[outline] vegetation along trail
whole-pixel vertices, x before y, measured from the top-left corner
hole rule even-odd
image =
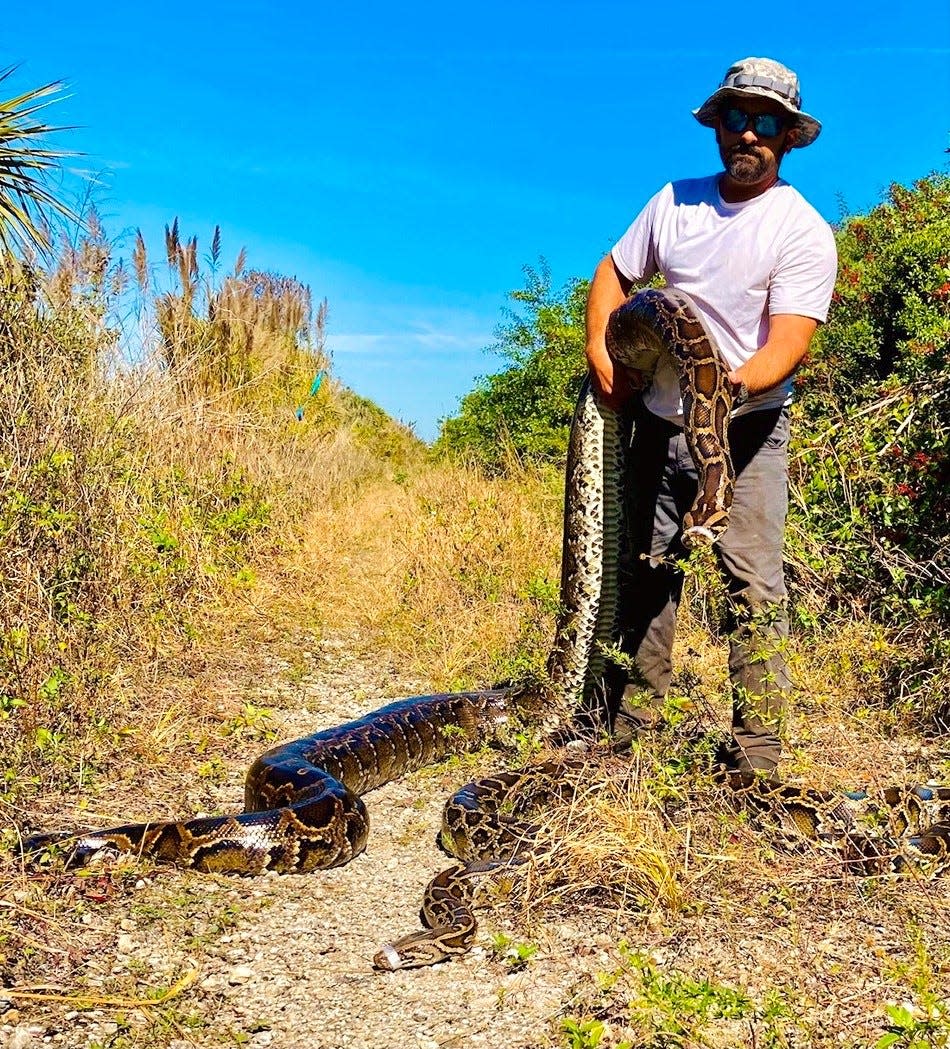
[[[369,849],[346,866],[309,875],[241,879],[182,871],[136,859],[69,871],[56,856],[28,865],[20,844],[30,832],[237,811],[247,766],[272,743],[338,724],[405,695],[468,688],[542,673],[558,602],[562,467],[568,417],[580,381],[583,281],[558,291],[534,271],[516,300],[523,313],[499,332],[508,367],[469,394],[433,450],[337,381],[323,348],[324,309],[298,281],[252,269],[211,231],[206,249],[171,221],[158,256],[140,235],[127,273],[94,214],[86,215],[86,234],[38,258],[5,241],[0,257],[0,752],[3,756],[0,892],[0,1037],[9,1047],[416,1046],[566,1047],[675,1046],[942,1047],[950,1041],[950,909],[946,880],[850,874],[835,849],[799,848],[733,808],[688,750],[694,731],[726,727],[726,651],[718,632],[721,596],[705,562],[692,563],[666,728],[623,757],[600,752],[577,799],[551,813],[550,839],[506,898],[491,898],[473,951],[449,964],[383,974],[370,965],[379,945],[415,928],[424,883],[446,864],[434,841],[444,797],[480,773],[521,762],[536,746],[529,730],[495,748],[414,773],[369,795]],[[950,781],[947,564],[950,300],[948,179],[935,174],[840,225],[836,309],[806,370],[797,407],[789,550],[794,632],[789,656],[798,684],[784,775],[820,787]],[[129,363],[116,320],[131,294],[152,355]]]
[[[891,1022],[885,1008],[941,1008],[948,945],[946,893],[932,883],[845,879],[821,853],[789,854],[733,815],[707,782],[684,783],[676,768],[677,735],[638,755],[638,789],[609,789],[574,811],[580,834],[563,836],[577,888],[571,891],[539,869],[527,892],[485,916],[476,949],[451,965],[387,974],[372,971],[370,958],[383,941],[414,927],[423,884],[446,863],[434,842],[442,800],[463,781],[511,757],[484,754],[414,774],[369,796],[372,831],[367,852],[347,866],[307,876],[236,879],[133,864],[106,872],[14,874],[8,895],[21,957],[7,957],[26,995],[9,997],[16,1011],[7,1032],[21,1044],[188,1045],[473,1045],[609,1045],[683,1029],[694,1044],[840,1044],[840,1030],[866,1045]],[[505,500],[526,490],[455,468],[450,489],[444,467],[422,466],[414,477],[380,478],[355,487],[336,510],[326,502],[315,510],[279,573],[233,595],[226,610],[205,624],[202,645],[164,662],[145,730],[153,753],[93,789],[36,797],[29,809],[34,825],[107,824],[135,816],[235,809],[249,758],[270,743],[360,715],[392,697],[466,682],[454,652],[479,646],[442,635],[442,664],[433,659],[430,636],[420,648],[392,645],[392,630],[410,637],[438,590],[453,622],[482,620],[511,601],[483,582],[491,573],[506,574],[513,545],[557,551],[556,509],[552,495],[537,488],[535,510],[507,535],[499,519],[516,520]],[[810,654],[812,674],[802,713],[820,709],[828,729],[800,746],[809,779],[872,781],[883,767],[906,777],[931,764],[940,751],[911,737],[884,739],[867,708],[850,712],[840,698],[841,655],[866,640],[857,633]],[[727,717],[707,697],[722,694],[723,658],[697,624],[684,639],[680,659],[693,669],[680,680],[684,725]],[[676,823],[657,818],[656,792],[684,792]],[[473,559],[484,562],[480,597],[459,592]],[[473,517],[498,524],[475,550],[467,533]],[[422,558],[432,565],[420,609],[412,600]],[[365,552],[348,594],[339,585],[356,550]],[[598,775],[622,782],[626,765],[608,762]],[[792,728],[792,739],[804,739],[805,717]],[[321,624],[320,609],[339,626]],[[905,1024],[925,1022],[916,1011]]]

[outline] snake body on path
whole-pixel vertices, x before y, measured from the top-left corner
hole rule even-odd
[[[364,850],[370,825],[361,795],[390,780],[484,741],[508,718],[522,691],[514,687],[478,692],[417,697],[395,702],[358,719],[273,748],[254,762],[247,776],[244,811],[234,815],[133,824],[104,830],[33,835],[24,841],[24,852],[32,854],[62,844],[70,863],[79,864],[102,852],[132,852],[202,870],[242,874],[305,872],[344,864]],[[552,683],[551,704],[567,715],[599,687],[604,668],[601,646],[613,642],[622,523],[623,438],[616,414],[603,407],[587,383],[581,393],[571,432],[565,503],[562,609],[547,669]],[[679,374],[688,440],[700,480],[696,500],[684,520],[684,546],[714,543],[727,526],[734,480],[726,432],[734,398],[726,369],[689,298],[672,289],[647,289],[636,294],[611,316],[607,334],[608,349],[617,364],[651,375],[663,353],[669,353]],[[532,827],[497,818],[509,792],[525,775],[512,773],[464,789],[450,804],[445,836],[478,866],[517,863]],[[427,890],[431,920],[447,931],[416,934],[416,956],[437,960],[466,948],[474,932],[467,887],[486,871],[466,866],[440,875]],[[383,968],[422,963],[396,945],[383,951]],[[947,861],[949,833],[937,828],[922,845]],[[557,778],[550,770],[530,773],[535,785]]]
[[[69,863],[79,865],[104,852],[139,854],[203,871],[256,875],[271,870],[283,873],[303,873],[345,864],[365,849],[370,824],[362,795],[399,776],[479,745],[491,737],[509,717],[512,697],[509,689],[414,697],[394,702],[357,720],[274,747],[256,759],[246,777],[244,812],[234,815],[126,825],[101,831],[36,835],[24,841],[25,852],[35,852],[60,842],[68,845]]]

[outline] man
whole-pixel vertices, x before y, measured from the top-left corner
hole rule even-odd
[[[768,775],[779,762],[781,721],[790,685],[784,651],[788,630],[782,548],[787,499],[788,408],[792,379],[820,322],[826,319],[836,272],[836,248],[829,225],[778,173],[785,153],[814,143],[821,123],[801,109],[798,78],[791,70],[771,59],[747,58],[730,67],[720,87],[693,114],[702,125],[714,129],[724,170],[716,175],[668,184],[655,195],[595,271],[587,307],[587,358],[594,386],[605,404],[619,410],[641,384],[639,377],[614,368],[605,348],[606,319],[635,285],[658,275],[693,299],[727,364],[735,391],[749,396],[734,412],[728,432],[737,478],[729,527],[714,548],[727,585],[730,614],[730,675],[733,703],[733,738],[724,756],[730,768],[746,775],[758,770]],[[633,661],[613,701],[614,735],[624,741],[657,721],[657,707],[670,684],[672,642],[683,577],[673,562],[681,555],[680,522],[696,491],[696,473],[686,447],[678,385],[672,369],[660,369],[637,407],[628,482],[633,560],[620,605],[621,647]]]

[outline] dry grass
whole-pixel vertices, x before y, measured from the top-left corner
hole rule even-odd
[[[569,803],[554,808],[544,819],[541,840],[546,843],[535,854],[535,882],[526,895],[528,909],[556,898],[560,907],[566,895],[572,901],[645,914],[679,911],[684,905],[691,865],[696,865],[687,835],[669,821],[654,797],[639,762],[616,759],[588,763],[579,777],[577,790]]]
[[[560,495],[549,479],[530,474],[489,479],[473,468],[442,463],[367,485],[339,489],[326,500],[315,502],[304,525],[300,550],[287,571],[307,584],[293,586],[294,592],[304,593],[325,630],[359,635],[363,644],[385,648],[403,668],[422,677],[433,689],[456,689],[540,667],[554,627],[560,540]]]
[[[684,741],[684,733],[670,730],[636,747],[631,760],[609,759],[589,765],[575,800],[551,811],[544,822],[546,846],[534,857],[512,938],[560,949],[548,930],[554,922],[585,930],[584,941],[601,949],[602,965],[592,980],[586,968],[564,1010],[563,1029],[551,1044],[666,1047],[845,1046],[863,1049],[876,1044],[894,1017],[886,1009],[907,1008],[897,1045],[936,1049],[950,1040],[950,904],[943,883],[909,876],[856,878],[845,871],[835,850],[804,844],[795,852],[777,831],[736,808],[729,790],[713,785]],[[811,762],[795,756],[806,782],[881,785],[937,766],[900,760],[898,747],[864,717],[840,723],[834,731],[849,759],[842,765],[815,739]]]

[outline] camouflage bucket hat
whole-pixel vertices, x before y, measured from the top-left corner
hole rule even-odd
[[[798,77],[793,71],[773,59],[749,57],[738,62],[729,68],[720,86],[693,114],[700,123],[707,127],[716,127],[720,108],[724,102],[732,98],[753,97],[768,99],[778,103],[794,120],[793,125],[799,132],[796,148],[804,147],[815,141],[821,130],[821,123],[810,115],[802,111]]]

